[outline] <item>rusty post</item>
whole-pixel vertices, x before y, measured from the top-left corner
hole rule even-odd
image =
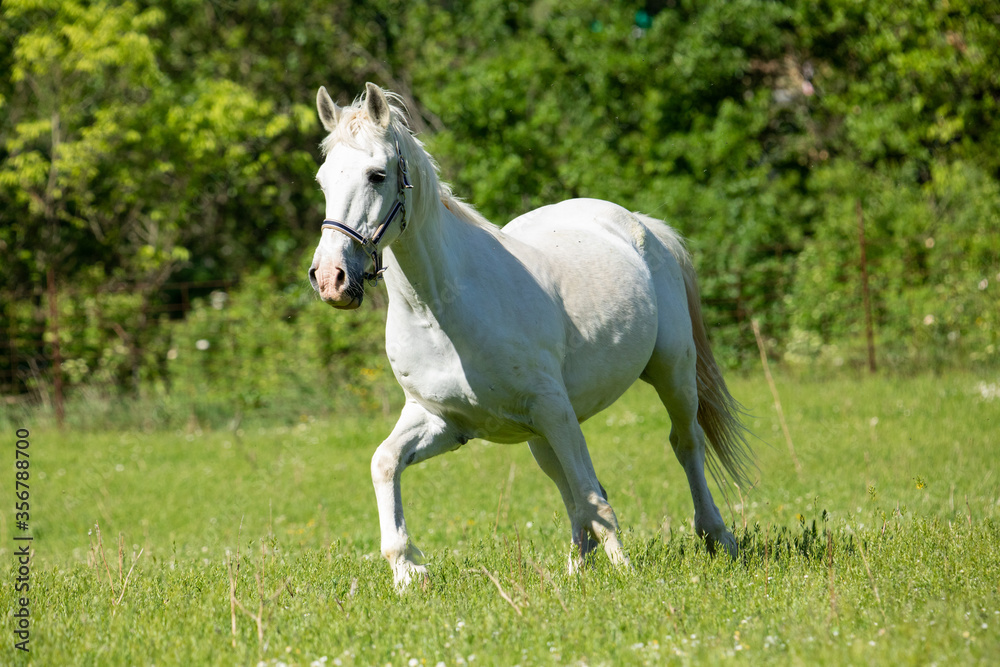
[[[866,332],[868,368],[870,373],[876,373],[876,361],[874,337],[874,328],[870,296],[869,279],[866,255],[866,247],[862,204],[859,198],[856,202],[856,212],[860,253],[860,263],[862,286],[863,305],[865,313],[865,326]]]
[[[59,336],[59,327],[57,293],[55,279],[54,269],[50,266],[47,273],[47,283],[49,307],[49,325],[52,338],[53,403],[58,427],[62,428],[64,420],[63,381],[61,365],[61,352]]]

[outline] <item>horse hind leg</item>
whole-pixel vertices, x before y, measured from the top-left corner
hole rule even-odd
[[[726,525],[711,495],[705,475],[706,436],[698,421],[698,395],[695,364],[696,353],[693,341],[658,341],[657,346],[642,378],[652,384],[670,416],[672,425],[669,438],[674,452],[687,477],[693,501],[695,529],[699,536],[705,537],[708,550],[714,554],[719,544],[734,558],[738,551],[737,541]]]
[[[580,558],[571,559],[570,572],[574,571],[593,548],[600,543],[613,564],[628,567],[629,561],[619,540],[617,519],[607,499],[605,490],[597,480],[582,431],[567,397],[548,396],[537,401],[533,412],[534,422],[543,436],[532,441],[531,448],[540,466],[555,482],[560,490],[570,518],[573,541]]]
[[[571,573],[579,569],[586,561],[589,555],[600,545],[589,529],[578,520],[575,501],[568,481],[557,456],[548,441],[543,438],[536,438],[529,441],[529,447],[536,461],[545,474],[556,484],[565,506],[571,525],[571,537],[572,551],[569,557],[569,569]],[[601,494],[606,502],[608,498],[606,489],[598,482]]]
[[[589,532],[577,520],[576,505],[572,491],[558,458],[549,443],[543,438],[537,438],[529,441],[529,447],[533,456],[541,469],[556,484],[565,506],[571,525],[570,535],[573,548],[569,558],[569,569],[571,573],[576,571],[585,561],[587,557],[598,544],[591,536]]]

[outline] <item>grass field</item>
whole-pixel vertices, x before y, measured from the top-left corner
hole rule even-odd
[[[724,662],[798,664],[996,664],[1000,656],[1000,451],[996,376],[955,375],[815,381],[778,377],[778,386],[801,471],[794,467],[764,380],[732,378],[731,389],[750,411],[761,477],[756,488],[716,499],[743,544],[741,559],[711,558],[692,533],[691,503],[684,477],[666,443],[669,421],[649,388],[640,386],[585,426],[598,473],[617,512],[635,572],[615,571],[602,555],[579,575],[567,576],[568,527],[556,489],[536,467],[526,447],[477,442],[409,470],[402,480],[409,529],[433,570],[431,587],[397,596],[382,558],[368,464],[373,450],[390,429],[394,419],[377,414],[323,422],[304,415],[299,426],[213,431],[66,433],[27,423],[30,432],[30,652],[15,650],[17,564],[14,515],[15,433],[4,433],[0,541],[4,627],[0,664],[72,665],[255,665],[671,664]]]

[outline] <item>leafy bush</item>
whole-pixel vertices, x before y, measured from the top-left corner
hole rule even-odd
[[[239,419],[251,410],[259,417],[274,415],[287,419],[312,414],[327,414],[348,406],[380,410],[390,402],[388,368],[384,353],[385,300],[357,311],[335,311],[318,300],[305,280],[286,282],[275,279],[266,269],[247,278],[236,291],[214,291],[209,297],[198,300],[185,320],[169,324],[170,344],[165,354],[166,370],[163,394],[190,407],[191,414],[199,420]]]
[[[370,405],[385,403],[378,311],[299,317],[313,302],[298,278],[284,274],[312,247],[323,204],[313,182],[321,133],[311,98],[321,83],[347,104],[369,79],[402,94],[417,130],[457,192],[499,224],[532,208],[570,197],[601,197],[667,220],[690,241],[718,359],[732,367],[758,363],[749,318],[759,318],[774,354],[797,364],[857,364],[864,356],[855,206],[863,206],[879,363],[910,367],[997,362],[1000,205],[999,27],[994,4],[965,0],[929,5],[829,0],[820,3],[735,0],[671,3],[533,1],[522,3],[367,0],[351,3],[234,0],[209,12],[191,11],[190,0],[108,1],[9,0],[0,34],[0,289],[20,301],[3,307],[18,350],[42,350],[47,314],[40,284],[51,267],[75,290],[60,301],[65,379],[95,396],[148,395],[165,411],[173,391],[184,401],[162,418],[173,421],[193,403],[203,415],[243,414],[249,406],[321,409],[335,395]],[[167,282],[240,279],[220,309],[200,301],[188,322],[145,318]],[[43,398],[51,379],[41,354],[34,368],[13,368]],[[350,366],[369,369],[370,379],[343,373]]]
[[[169,320],[165,315],[134,348],[126,332],[136,330],[143,309],[140,296],[122,292],[60,297],[60,335],[67,423],[79,428],[101,428],[114,424],[141,428],[195,426],[236,427],[245,422],[287,421],[332,414],[340,410],[387,411],[400,398],[384,354],[385,294],[371,289],[364,309],[337,312],[318,300],[306,280],[279,279],[264,268],[246,278],[238,287],[195,299],[185,320]],[[48,305],[23,301],[7,305],[17,327],[28,332],[31,322],[43,328]],[[50,368],[23,369],[26,383],[48,411],[51,392]],[[7,420],[14,418],[12,405],[7,407]]]
[[[796,260],[794,287],[787,304],[792,326],[788,359],[799,364],[823,359],[836,363],[859,363],[863,359],[864,313],[862,305],[857,205],[861,203],[877,343],[881,359],[893,365],[934,367],[963,358],[976,363],[997,362],[1000,333],[1000,311],[997,307],[1000,284],[1000,186],[977,168],[961,161],[934,165],[927,183],[920,184],[912,174],[897,171],[876,176],[860,171],[848,162],[839,161],[817,172],[812,186],[827,193],[816,233]]]

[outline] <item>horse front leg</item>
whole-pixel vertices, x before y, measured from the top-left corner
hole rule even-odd
[[[401,495],[401,476],[406,467],[458,447],[462,442],[443,419],[431,414],[412,401],[406,404],[398,421],[391,434],[377,449],[371,461],[371,471],[378,509],[381,535],[381,552],[392,568],[394,585],[400,591],[404,590],[416,579],[427,581],[428,574],[421,551],[410,541],[406,526]]]

